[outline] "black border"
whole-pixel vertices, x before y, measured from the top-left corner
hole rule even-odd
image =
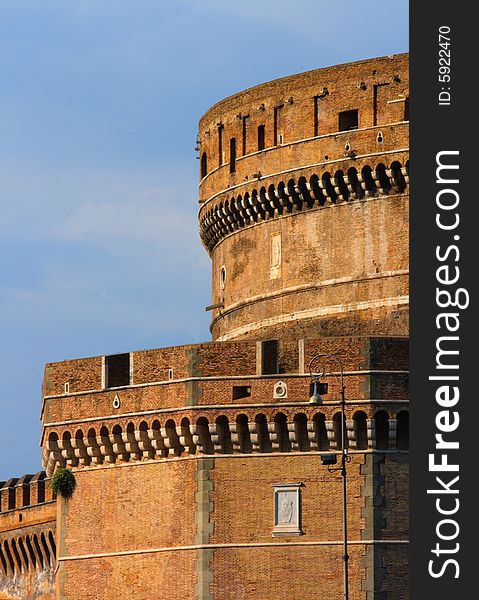
[[[411,524],[411,597],[415,599],[453,600],[479,597],[474,584],[477,525],[474,510],[479,498],[475,485],[479,480],[475,468],[474,440],[479,438],[479,430],[476,426],[476,406],[479,393],[475,388],[476,353],[475,275],[479,253],[475,245],[479,235],[475,215],[479,203],[473,183],[475,160],[479,106],[475,44],[473,4],[439,1],[432,3],[410,2],[410,69],[411,73],[410,112],[411,171],[410,220],[411,325],[410,329],[411,361],[411,488],[410,504]],[[436,373],[436,341],[440,333],[436,326],[437,307],[436,302],[436,269],[441,264],[436,257],[436,246],[444,248],[453,243],[452,232],[441,231],[436,224],[436,195],[440,187],[436,182],[436,156],[439,151],[459,150],[459,184],[453,186],[460,194],[458,236],[459,260],[448,262],[460,268],[460,280],[457,285],[469,291],[470,307],[458,311],[460,320],[459,339],[455,346],[458,351],[460,400],[454,409],[459,413],[460,425],[448,438],[459,440],[460,449],[449,451],[449,462],[459,463],[458,495],[441,495],[453,506],[453,497],[459,498],[460,508],[451,518],[456,520],[460,529],[458,536],[453,542],[442,542],[444,548],[452,548],[456,541],[459,545],[458,552],[437,557],[431,551],[437,542],[436,527],[442,517],[437,511],[435,502],[439,495],[428,494],[427,489],[437,489],[436,474],[428,469],[428,455],[435,451],[436,415],[442,409],[436,402],[435,393],[438,383],[427,379]],[[439,82],[439,40],[438,31],[441,26],[450,26],[451,82]],[[459,567],[459,578],[454,565],[449,565],[442,576],[435,578],[428,573],[429,560],[435,559],[436,570],[448,557],[457,560]],[[438,95],[442,87],[451,87],[451,106],[439,106]],[[444,481],[450,481],[451,473],[444,473]]]

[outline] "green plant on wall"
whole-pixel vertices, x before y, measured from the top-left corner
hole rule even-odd
[[[65,498],[71,497],[76,486],[76,480],[74,475],[71,470],[62,468],[56,471],[51,480],[51,487],[54,493],[61,496]]]

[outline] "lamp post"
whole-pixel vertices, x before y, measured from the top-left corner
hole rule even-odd
[[[321,395],[327,393],[327,384],[319,382],[321,378],[327,376],[339,376],[334,373],[326,373],[321,366],[322,359],[330,359],[338,366],[339,370],[341,401],[341,465],[337,470],[341,471],[342,483],[342,501],[343,523],[343,556],[344,600],[349,600],[348,571],[348,562],[349,558],[347,544],[347,493],[346,476],[347,450],[345,442],[345,437],[346,433],[345,428],[346,423],[345,418],[345,390],[342,363],[336,355],[332,354],[317,354],[311,360],[309,364],[309,373],[314,384],[313,394],[310,399],[310,404],[314,405],[318,405],[322,404]],[[330,456],[325,456],[323,461],[323,454],[322,459],[322,464],[332,464],[336,463],[336,455],[332,461]]]

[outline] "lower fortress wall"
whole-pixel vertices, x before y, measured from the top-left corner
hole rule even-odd
[[[135,589],[135,598],[149,600],[167,595],[169,600],[200,599],[230,600],[234,599],[263,600],[273,598],[283,600],[340,597],[342,582],[342,541],[341,476],[321,464],[320,454],[276,454],[189,457],[92,468],[75,469],[77,487],[72,498],[58,501],[59,564],[56,590],[62,600],[114,600],[131,598],[129,590]],[[383,597],[406,600],[408,596],[404,587],[408,558],[406,545],[408,510],[404,498],[408,474],[407,452],[352,451],[348,465],[348,512],[351,600],[370,600]],[[273,537],[274,516],[273,499],[274,484],[300,483],[301,535]],[[390,566],[394,566],[394,577],[386,577]],[[295,573],[294,582],[290,578],[290,571]]]

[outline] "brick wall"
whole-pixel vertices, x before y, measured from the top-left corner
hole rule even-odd
[[[407,131],[393,133],[392,138],[388,138],[389,128],[384,126],[405,121],[404,99],[408,97],[408,55],[397,55],[392,58],[385,57],[321,69],[287,77],[250,88],[217,103],[201,118],[199,126],[200,152],[207,154],[209,175],[200,182],[200,203],[213,194],[242,182],[260,169],[264,174],[273,173],[303,164],[344,157],[344,139],[358,137],[358,149],[400,147],[407,138]],[[371,135],[352,132],[338,133],[338,116],[340,111],[359,109],[359,129],[382,126],[385,138],[381,145],[376,141],[377,131]],[[333,133],[337,136],[288,147],[291,142],[313,138],[315,134],[314,123],[315,99],[325,87],[328,93],[318,101],[318,136],[324,136]],[[274,147],[274,108],[282,105],[281,121],[278,125],[278,134],[283,133],[283,147]],[[229,140],[235,136],[237,142],[237,163],[235,172],[230,174],[229,159]],[[257,127],[265,124],[265,151],[257,152]],[[223,166],[219,167],[218,123],[223,126]],[[242,117],[247,116],[246,139],[246,155],[255,155],[242,158],[243,124]]]

